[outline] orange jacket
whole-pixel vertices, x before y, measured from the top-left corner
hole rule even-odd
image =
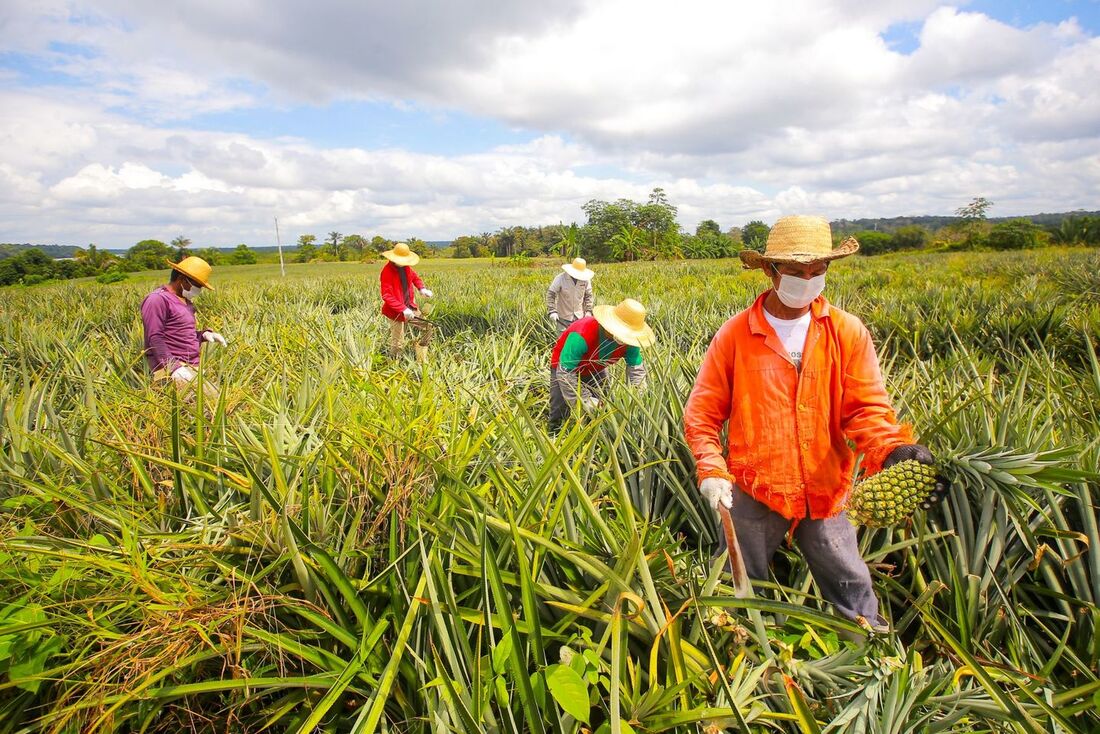
[[[851,486],[855,456],[848,443],[849,439],[864,456],[862,465],[868,474],[879,471],[887,454],[895,447],[913,442],[911,427],[898,424],[886,393],[870,333],[858,318],[829,304],[821,295],[813,301],[801,372],[797,371],[777,335],[765,319],[762,307],[767,291],[748,308],[727,321],[711,341],[684,412],[685,436],[696,461],[699,480],[714,476],[725,477],[787,519],[834,517],[841,509]],[[728,422],[728,458],[724,458],[719,433]]]

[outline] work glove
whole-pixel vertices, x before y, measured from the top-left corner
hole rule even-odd
[[[883,462],[883,470],[906,460],[915,460],[922,464],[935,467],[935,460],[933,455],[927,447],[919,444],[900,445],[891,451]],[[950,488],[950,481],[944,476],[938,473],[935,478],[935,487],[921,504],[922,509],[927,510],[939,503],[946,495]]]
[[[728,509],[732,508],[733,494],[732,495],[733,485],[729,480],[719,477],[710,477],[702,480],[698,488],[709,506],[717,513],[719,504],[720,503]]]
[[[423,288],[418,292],[423,296],[429,298],[433,297],[433,292],[427,288]]]
[[[416,317],[416,313],[413,309],[409,308],[405,308],[402,312],[406,320],[410,320]]]
[[[935,461],[931,451],[925,446],[918,444],[913,444],[909,445],[903,445],[895,447],[887,456],[882,464],[884,469],[906,460],[914,460],[926,465],[934,465]]]
[[[593,412],[599,407],[600,403],[599,399],[592,397],[586,397],[582,399],[582,407],[587,412]]]
[[[218,332],[208,330],[203,332],[202,337],[205,342],[210,343],[216,343],[223,347],[227,346],[227,340]]]
[[[558,314],[555,312],[551,312],[549,315],[549,319],[552,323],[556,324],[558,321]]]
[[[176,382],[176,384],[181,386],[191,383],[197,376],[197,375],[193,368],[189,365],[184,364],[177,367],[171,374],[172,379]]]

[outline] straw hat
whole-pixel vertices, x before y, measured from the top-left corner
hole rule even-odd
[[[763,254],[750,250],[742,250],[739,255],[746,269],[761,268],[768,262],[789,262],[806,263],[832,260],[848,256],[858,251],[859,245],[855,237],[847,237],[838,248],[833,249],[831,231],[828,221],[821,217],[796,215],[780,218],[769,232],[766,249]]]
[[[191,256],[184,258],[180,263],[174,263],[166,259],[167,264],[173,269],[185,275],[190,280],[209,290],[213,291],[215,289],[209,283],[209,279],[213,268],[203,259],[196,256]]]
[[[399,266],[414,266],[419,262],[420,258],[415,252],[412,252],[407,244],[403,242],[399,242],[390,250],[383,252],[382,256]]]
[[[577,257],[570,263],[565,264],[561,266],[566,273],[577,280],[586,281],[591,280],[595,272],[587,268],[587,264],[584,258]]]
[[[594,308],[593,314],[601,327],[610,334],[616,341],[630,346],[645,347],[652,346],[655,342],[655,336],[650,326],[645,323],[646,311],[643,305],[636,300],[627,298],[615,306],[607,305],[599,305]]]

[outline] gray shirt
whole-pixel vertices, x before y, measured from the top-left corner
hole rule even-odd
[[[547,303],[548,313],[557,313],[560,322],[569,323],[592,313],[594,302],[593,292],[591,281],[583,281],[575,279],[563,271],[552,282],[547,293]]]

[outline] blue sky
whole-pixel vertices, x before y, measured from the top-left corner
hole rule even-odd
[[[0,96],[21,114],[0,124],[0,241],[87,242],[121,247],[147,236],[169,238],[180,233],[212,243],[266,240],[270,217],[278,215],[293,235],[331,231],[441,239],[508,226],[578,221],[588,199],[643,198],[654,185],[668,191],[687,230],[706,217],[727,227],[801,211],[839,217],[945,214],[979,194],[995,200],[994,215],[1096,207],[1100,118],[1094,80],[1100,75],[1100,1],[935,3],[915,0],[854,9],[844,2],[788,0],[781,13],[770,3],[688,0],[674,7],[652,0],[594,0],[554,3],[428,0],[414,8],[371,0],[353,5],[325,0],[306,6],[275,0],[260,9],[187,0],[164,6],[133,0],[43,0],[7,10],[0,26]]]

